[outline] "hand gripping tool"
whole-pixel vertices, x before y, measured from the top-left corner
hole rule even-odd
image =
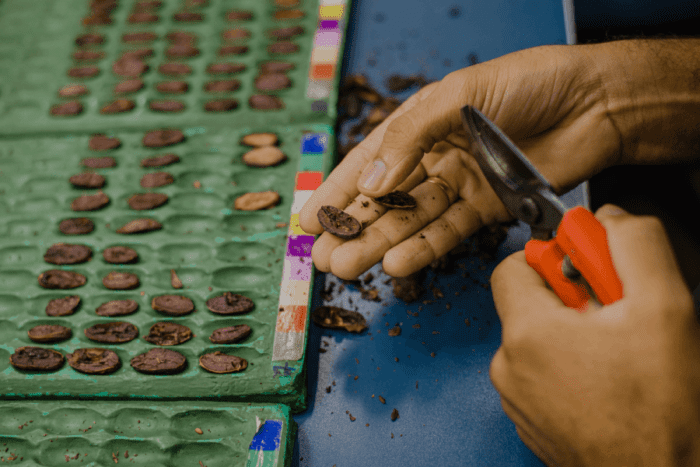
[[[622,284],[615,270],[609,250],[605,229],[590,211],[580,205],[569,210],[555,193],[551,186],[526,157],[502,131],[478,110],[470,106],[466,106],[461,109],[462,122],[470,140],[469,152],[477,161],[485,177],[510,213],[531,227],[531,239],[525,245],[526,262],[540,275],[567,306],[584,312],[591,297],[606,306],[622,298]]]

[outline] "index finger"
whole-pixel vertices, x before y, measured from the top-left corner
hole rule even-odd
[[[431,93],[437,83],[426,86],[412,96],[389,116],[356,147],[350,151],[343,161],[334,169],[326,180],[317,188],[301,210],[299,217],[301,228],[306,232],[313,234],[319,234],[323,231],[317,217],[318,210],[325,205],[331,205],[343,210],[358,194],[357,183],[365,166],[369,161],[373,160],[381,144],[388,125],[394,120],[412,108]]]
[[[533,268],[527,264],[524,251],[519,251],[509,256],[498,265],[491,276],[491,283],[494,301],[497,312],[505,329],[506,323],[511,323],[516,320],[524,320],[530,322],[538,321],[545,315],[565,313],[578,314],[575,310],[566,307],[555,293],[547,287],[546,283]]]

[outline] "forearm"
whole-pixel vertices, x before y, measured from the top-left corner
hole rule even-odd
[[[675,162],[700,157],[700,39],[641,39],[610,42],[592,46],[588,46],[600,80],[600,85],[604,90],[609,117],[621,134],[621,156],[617,164],[650,164]]]

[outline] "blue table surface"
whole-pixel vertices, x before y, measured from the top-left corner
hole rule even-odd
[[[444,297],[436,299],[429,289],[418,302],[407,304],[395,298],[379,264],[371,270],[375,278],[369,284],[378,288],[382,302],[362,300],[358,288],[348,284],[340,294],[337,285],[330,302],[320,298],[326,283],[341,281],[329,275],[317,273],[311,309],[326,303],[360,311],[368,320],[369,331],[358,335],[311,327],[307,354],[308,364],[309,410],[294,417],[299,428],[292,465],[296,467],[416,466],[543,466],[519,439],[512,424],[501,409],[500,400],[488,377],[489,364],[500,342],[501,330],[490,289],[482,287],[499,261],[523,247],[530,233],[524,226],[512,228],[495,261],[484,263],[475,258],[466,258],[453,274],[429,275]],[[471,59],[487,60],[518,50],[544,44],[566,44],[562,0],[539,0],[520,3],[514,0],[470,1],[440,0],[357,0],[353,2],[344,57],[344,75],[362,73],[385,95],[384,79],[392,74],[422,74],[436,80],[469,64]],[[581,188],[564,199],[569,206],[584,202]],[[397,323],[402,329],[400,336],[390,337],[386,332]],[[400,418],[392,422],[389,414],[396,408]]]

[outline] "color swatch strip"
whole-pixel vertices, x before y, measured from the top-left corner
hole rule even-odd
[[[324,133],[307,133],[302,136],[300,149],[301,157],[299,170],[297,174],[290,220],[278,310],[272,361],[297,361],[303,357],[305,334],[308,318],[313,267],[311,253],[315,237],[303,231],[299,224],[299,214],[303,206],[313,192],[323,182],[323,167],[319,164],[329,147],[330,134]]]
[[[276,467],[278,464],[283,425],[284,421],[274,419],[268,420],[262,422],[249,447],[247,462],[245,467]]]
[[[311,63],[306,94],[308,98],[313,99],[317,101],[327,99],[333,91],[339,64],[339,56],[342,44],[347,2],[346,0],[321,0],[319,7],[319,19],[314,38],[314,42],[311,57]]]

